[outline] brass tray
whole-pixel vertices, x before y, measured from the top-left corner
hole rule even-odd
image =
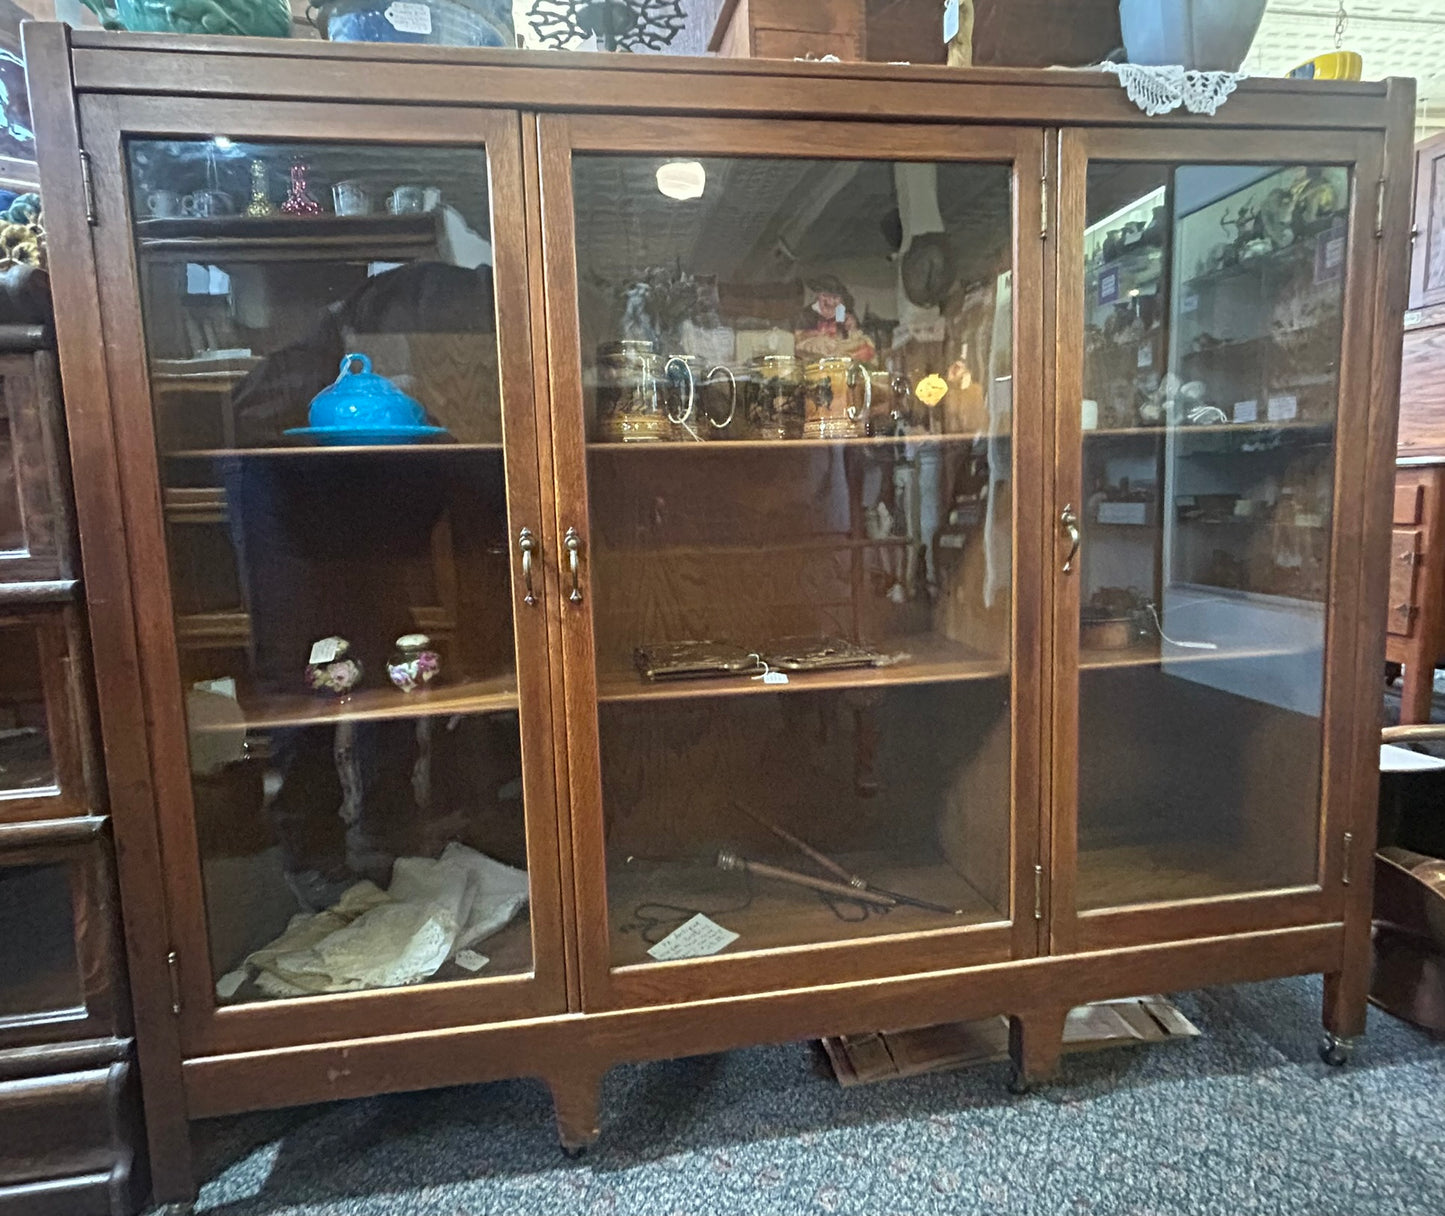
[[[705,640],[670,643],[657,643],[637,647],[634,651],[634,662],[640,674],[647,680],[665,680],[734,675],[760,670],[754,653],[732,643]]]

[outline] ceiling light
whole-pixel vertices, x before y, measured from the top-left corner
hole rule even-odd
[[[214,146],[219,150],[229,150],[234,146],[233,141],[230,137],[223,135],[216,135],[213,139]]]
[[[706,178],[704,166],[696,161],[673,161],[662,164],[657,171],[656,178],[659,191],[667,197],[679,200],[688,200],[698,198],[704,193]]]

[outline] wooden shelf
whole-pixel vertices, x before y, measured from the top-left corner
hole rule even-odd
[[[951,434],[928,433],[904,436],[876,436],[822,439],[807,438],[779,440],[755,439],[713,440],[697,441],[608,442],[590,441],[587,446],[589,453],[691,452],[702,453],[757,451],[777,452],[839,448],[885,448],[901,445],[936,446],[985,440],[990,437],[981,431]],[[1012,435],[1005,433],[993,438],[1008,441]]]
[[[1330,432],[1334,426],[1334,421],[1291,420],[1272,422],[1205,424],[1201,425],[1105,428],[1083,431],[1084,438],[1150,438],[1161,439],[1171,434],[1177,435],[1232,434],[1255,435],[1279,431],[1292,432]]]
[[[432,454],[440,453],[461,454],[503,451],[503,443],[466,443],[421,442],[410,444],[284,446],[198,449],[183,449],[163,453],[167,459],[205,459],[316,456],[394,455],[426,452]]]
[[[836,855],[838,863],[876,885],[961,910],[958,916],[901,905],[856,921],[842,921],[818,893],[780,881],[718,870],[710,861],[611,861],[608,870],[608,894],[612,965],[654,964],[635,910],[650,903],[700,911],[740,937],[723,951],[724,955],[786,947],[836,943],[866,938],[1001,922],[1007,918],[947,864],[934,860],[907,861],[882,851]],[[825,876],[798,853],[751,858],[813,875]],[[656,927],[651,936],[661,938],[688,918],[679,914],[677,919]]]
[[[291,695],[242,700],[241,707],[247,729],[261,730],[282,727],[323,725],[346,721],[410,719],[445,715],[486,713],[514,709],[519,705],[515,676],[511,673],[489,679],[444,686],[427,691],[407,694],[393,688],[360,690],[343,700],[319,696]],[[198,732],[234,730],[232,723],[196,726]]]
[[[1305,884],[1279,881],[1278,876],[1251,870],[1248,857],[1240,850],[1218,846],[1204,839],[1167,843],[1091,848],[1081,845],[1078,857],[1077,897],[1084,916],[1124,907],[1253,893],[1286,891]]]
[[[1170,648],[1162,654],[1159,641],[1125,649],[1106,650],[1079,648],[1079,668],[1085,670],[1150,667],[1160,664],[1222,662],[1271,658],[1318,653],[1313,649],[1277,646],[1243,647],[1228,647],[1210,651],[1176,648]]]
[[[747,675],[658,681],[647,681],[633,669],[598,671],[598,700],[604,703],[725,697],[753,694],[781,694],[855,688],[873,688],[997,678],[1008,675],[1009,667],[1005,659],[987,656],[961,644],[923,635],[878,644],[880,649],[906,651],[910,658],[892,666],[854,668],[790,674],[787,685],[768,685]]]
[[[231,257],[238,260],[306,260],[356,258],[375,260],[407,260],[435,250],[437,221],[434,212],[419,215],[339,217],[335,215],[252,217],[238,216],[154,218],[139,220],[135,225],[138,249],[144,257],[189,261],[205,257]]]

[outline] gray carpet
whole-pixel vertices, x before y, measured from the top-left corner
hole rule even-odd
[[[1002,1065],[845,1091],[821,1075],[810,1047],[794,1045],[616,1069],[606,1083],[604,1137],[588,1157],[569,1162],[556,1149],[547,1092],[536,1082],[500,1083],[219,1120],[200,1126],[196,1140],[206,1181],[197,1210],[231,1216],[478,1216],[486,1214],[910,1214],[1306,1214],[1310,1216],[1445,1213],[1445,1046],[1373,1010],[1369,1034],[1350,1067],[1331,1070],[1317,1060],[1320,981],[1306,978],[1180,996],[1179,1006],[1205,1031],[1201,1039],[1071,1057],[1057,1084],[1025,1098],[1008,1095]]]

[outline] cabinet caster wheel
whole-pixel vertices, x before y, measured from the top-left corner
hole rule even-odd
[[[195,1210],[193,1202],[174,1202],[162,1206],[157,1211],[156,1216],[192,1216]]]
[[[1355,1043],[1353,1039],[1342,1038],[1326,1031],[1319,1045],[1319,1054],[1324,1063],[1333,1067],[1341,1067],[1349,1062],[1354,1052]]]
[[[1007,1087],[1010,1093],[1017,1096],[1023,1096],[1033,1092],[1034,1085],[1015,1067],[1010,1072]]]
[[[590,1146],[584,1145],[562,1145],[562,1151],[565,1157],[570,1160],[576,1160],[585,1156],[588,1152]]]

